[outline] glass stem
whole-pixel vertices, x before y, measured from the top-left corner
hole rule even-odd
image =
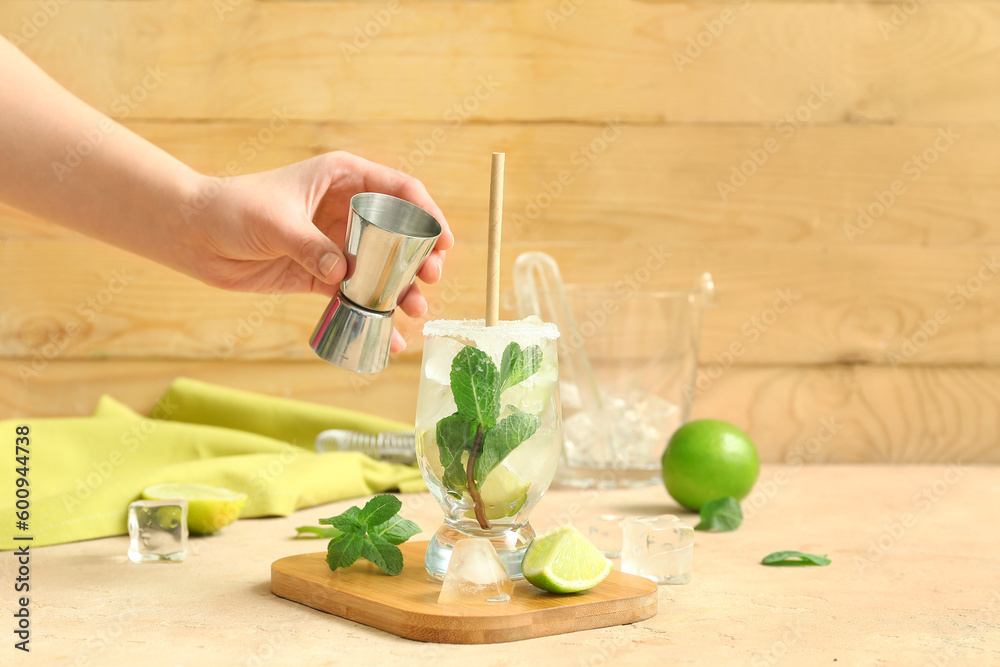
[[[482,425],[477,425],[472,449],[469,456],[467,467],[467,484],[471,498],[473,499],[475,515],[480,527],[484,530],[489,530],[491,527],[486,517],[484,504],[480,493],[475,481],[474,469],[481,449],[483,437],[483,430]]]

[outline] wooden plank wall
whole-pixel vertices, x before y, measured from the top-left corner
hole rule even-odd
[[[690,283],[702,271],[712,271],[720,298],[705,320],[701,356],[704,374],[693,413],[731,420],[749,430],[766,460],[780,460],[815,439],[808,458],[817,461],[1000,461],[1000,278],[1000,1],[937,0],[907,3],[758,0],[688,2],[616,0],[388,1],[176,0],[6,0],[0,4],[0,31],[79,97],[206,173],[246,173],[342,148],[408,171],[423,179],[459,237],[440,286],[429,290],[432,316],[474,317],[481,309],[489,153],[507,152],[505,286],[516,254],[537,247],[558,258],[569,281],[606,285],[635,273],[654,249],[670,258],[646,283],[651,288]],[[419,322],[404,323],[410,348],[377,378],[354,377],[313,359],[305,342],[325,303],[316,296],[267,297],[226,293],[10,209],[0,207],[0,416],[87,414],[105,391],[145,410],[174,376],[184,375],[265,392],[367,409],[402,419],[413,417],[420,350]],[[769,311],[779,292],[794,294],[793,305],[779,315]],[[277,113],[291,120],[276,134],[264,129]]]

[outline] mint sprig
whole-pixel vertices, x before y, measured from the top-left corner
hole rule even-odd
[[[382,494],[374,497],[361,508],[354,506],[337,516],[318,520],[330,528],[307,526],[296,528],[299,536],[308,533],[332,538],[328,545],[327,562],[331,570],[351,566],[360,558],[365,558],[390,575],[398,575],[403,569],[403,557],[398,545],[422,531],[415,523],[398,516],[403,503],[391,494]]]
[[[457,412],[439,421],[436,427],[436,438],[444,471],[442,482],[452,492],[468,491],[473,501],[476,519],[484,530],[490,528],[478,488],[493,470],[517,447],[533,435],[541,424],[538,417],[509,406],[510,414],[498,423],[503,392],[531,377],[541,366],[542,350],[537,344],[523,349],[518,343],[512,341],[504,350],[499,370],[487,353],[472,346],[465,347],[453,358],[450,379]]]

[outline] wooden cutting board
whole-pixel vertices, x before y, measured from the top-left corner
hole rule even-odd
[[[273,562],[271,572],[271,590],[276,595],[350,620],[384,630],[402,637],[429,642],[465,644],[499,643],[636,622],[650,618],[657,613],[658,586],[649,580],[615,570],[598,586],[582,593],[565,595],[547,593],[523,581],[517,584],[511,600],[506,605],[438,605],[437,600],[442,584],[431,579],[424,569],[425,542],[403,543],[404,569],[399,576],[386,575],[363,559],[350,568],[331,571],[325,561],[326,553],[313,553],[287,557]]]

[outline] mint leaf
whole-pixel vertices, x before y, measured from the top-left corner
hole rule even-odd
[[[540,421],[537,416],[518,411],[515,411],[486,433],[483,441],[482,450],[475,463],[475,478],[478,483],[482,483],[490,473],[494,469],[517,447],[535,433],[539,426]]]
[[[396,515],[403,504],[392,494],[380,494],[368,501],[363,508],[352,507],[336,517],[320,519],[320,523],[334,526],[330,528],[304,526],[297,529],[299,534],[312,533],[318,536],[334,536],[328,545],[327,562],[331,570],[351,566],[360,558],[366,558],[388,574],[395,575],[400,573],[403,567],[402,551],[397,546],[422,530],[416,524]]]
[[[324,519],[320,519],[318,523],[332,525],[342,533],[349,533],[359,531],[364,529],[364,525],[359,519],[360,510],[356,507],[351,507],[339,516]]]
[[[498,372],[496,366],[487,354],[478,348],[466,346],[454,357],[450,374],[452,391],[458,413],[470,421],[481,425],[485,428],[494,427],[499,411]]]
[[[442,482],[447,488],[457,491],[463,490],[466,486],[466,473],[463,466],[462,453],[472,451],[477,424],[456,412],[448,417],[441,419],[436,426],[436,440],[439,450],[439,456],[444,469]]]
[[[356,560],[362,556],[362,546],[365,542],[365,532],[352,532],[350,533],[345,533],[342,537],[331,540],[328,546],[327,562],[331,570],[335,570],[342,567],[348,567],[353,564]]]
[[[390,575],[397,575],[403,570],[403,557],[400,549],[378,535],[369,534],[369,539],[362,543],[362,556]]]
[[[342,531],[332,526],[322,527],[324,526],[301,526],[296,528],[297,533],[295,538],[336,538],[343,535]]]
[[[393,545],[398,545],[406,541],[411,537],[422,532],[421,528],[413,522],[398,516],[395,516],[384,523],[369,529],[368,534],[373,540],[377,536],[382,538]]]
[[[537,372],[541,364],[542,352],[540,346],[536,345],[529,346],[523,350],[517,342],[512,342],[505,348],[502,358],[500,372],[500,386],[499,393],[501,394],[509,388],[527,379]]]
[[[702,505],[700,512],[701,521],[693,529],[702,531],[725,532],[736,530],[741,524],[743,519],[742,510],[737,500],[730,496],[709,501]]]
[[[376,526],[386,522],[398,513],[402,506],[401,501],[395,496],[388,494],[381,494],[375,496],[367,502],[363,509],[361,509],[356,519],[367,527]]]
[[[319,519],[319,523],[324,524],[332,525],[332,521],[341,517],[347,517],[357,519],[358,514],[360,513],[360,509],[356,506],[350,508],[341,514],[336,517],[329,518],[323,519],[324,518]]]
[[[831,560],[825,556],[805,553],[798,551],[779,551],[768,555],[760,562],[764,565],[773,566],[826,566],[830,564]]]

